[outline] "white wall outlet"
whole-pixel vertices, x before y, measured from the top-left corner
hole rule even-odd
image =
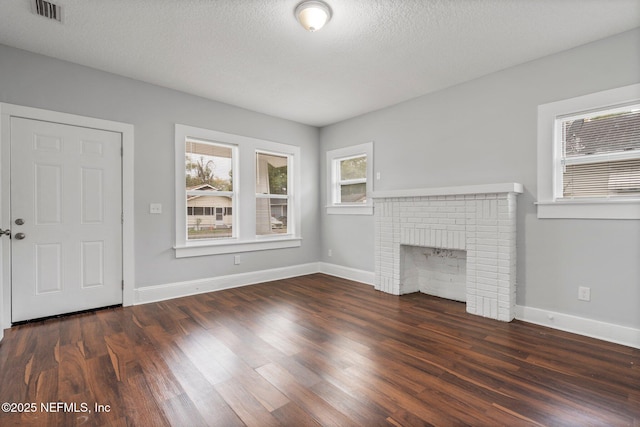
[[[579,287],[578,290],[578,299],[582,301],[590,301],[590,288],[588,287]]]
[[[376,180],[380,180],[381,178],[381,174],[382,173],[378,172],[376,174]]]
[[[239,265],[240,263],[240,257],[239,255],[235,255],[234,258],[234,265]]]
[[[328,256],[331,257],[332,255],[332,251],[330,248],[328,251]]]
[[[158,203],[152,203],[151,205],[150,203],[150,208],[149,210],[150,214],[161,214],[162,212],[162,205]]]

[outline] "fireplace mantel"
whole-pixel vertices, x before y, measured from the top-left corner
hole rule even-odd
[[[519,194],[523,193],[523,185],[519,183],[497,183],[495,184],[487,184],[443,187],[421,188],[397,190],[375,191],[372,195],[372,199],[387,198],[410,197],[444,196],[451,195],[486,194],[495,193],[514,193]]]

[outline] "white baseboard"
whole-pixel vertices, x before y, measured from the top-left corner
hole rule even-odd
[[[160,301],[192,295],[271,281],[321,272],[330,275],[372,285],[374,284],[374,273],[333,264],[319,262],[259,271],[229,275],[225,276],[164,284],[139,288],[135,290],[135,304],[142,304]]]
[[[329,263],[318,262],[280,268],[195,280],[171,283],[140,288],[135,290],[135,304],[142,304],[203,293],[310,274],[318,272],[374,286],[375,276],[373,272],[351,268]],[[640,349],[640,329],[637,329],[532,307],[516,306],[516,319],[531,323],[632,347]]]
[[[343,278],[373,286],[375,283],[375,276],[374,272],[366,271],[324,262],[319,262],[319,272],[338,277]]]
[[[265,282],[310,274],[320,272],[318,262],[298,265],[253,272],[241,273],[218,277],[163,284],[159,285],[139,288],[135,290],[135,304],[143,304],[214,291],[238,287]]]
[[[640,329],[632,328],[556,312],[531,307],[521,306],[516,306],[516,319],[552,328],[611,342],[636,348],[640,348]]]

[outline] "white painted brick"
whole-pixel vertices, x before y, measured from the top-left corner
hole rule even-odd
[[[497,217],[497,204],[495,200],[484,200],[483,203],[483,207],[482,214],[484,218],[490,218],[492,219]]]
[[[497,272],[491,272],[483,271],[478,268],[477,273],[477,277],[480,278],[485,278],[490,279],[497,280]]]
[[[498,239],[492,238],[481,238],[480,233],[478,233],[477,237],[477,243],[479,246],[482,245],[494,248],[498,243]]]
[[[489,257],[493,256],[489,254],[496,254],[499,249],[499,248],[493,245],[484,245],[478,244],[477,243],[476,248],[478,252],[484,254],[481,256]]]
[[[490,312],[489,317],[494,319],[497,318],[498,314],[498,303],[496,299],[490,299]]]
[[[478,226],[497,226],[498,222],[496,219],[488,219],[478,218],[476,224]]]
[[[479,291],[491,293],[489,294],[493,295],[497,295],[497,289],[498,285],[496,279],[489,279],[481,277],[476,277],[476,284],[475,288]]]
[[[486,266],[490,266],[494,268],[496,272],[497,270],[498,272],[498,259],[494,257],[482,257],[478,256],[477,261],[478,265]]]
[[[463,286],[466,290],[467,312],[508,321],[512,319],[515,306],[515,259],[516,223],[515,218],[516,198],[514,193],[378,199],[374,201],[375,213],[375,289],[385,289],[388,293],[400,294],[416,290],[414,285],[400,284],[400,244],[427,247],[440,247],[466,250],[467,259]],[[452,259],[447,259],[434,277],[443,282],[455,279],[446,275],[459,274]],[[420,278],[427,273],[419,273]],[[416,273],[404,272],[409,275]]]
[[[482,315],[486,317],[489,317],[491,312],[491,300],[488,298],[483,298],[483,304]]]
[[[440,213],[454,213],[455,211],[455,207],[450,205],[451,204],[446,204],[445,206],[439,207],[437,212]]]

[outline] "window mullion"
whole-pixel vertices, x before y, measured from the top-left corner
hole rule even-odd
[[[338,184],[343,185],[359,184],[368,182],[367,181],[366,178],[360,178],[356,179],[352,179],[340,180],[339,179]]]
[[[271,194],[267,193],[257,193],[255,194],[256,198],[267,199],[282,199],[286,200],[290,198],[290,196],[288,195]]]
[[[628,151],[588,155],[578,157],[565,157],[563,160],[566,165],[582,164],[595,163],[602,163],[614,161],[629,160],[636,159],[640,159],[640,150],[632,150]]]

